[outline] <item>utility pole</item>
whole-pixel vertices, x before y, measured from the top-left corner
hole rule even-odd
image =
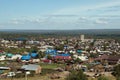
[[[25,80],[29,80],[28,79],[27,75],[31,73],[28,71],[26,72],[25,73]]]

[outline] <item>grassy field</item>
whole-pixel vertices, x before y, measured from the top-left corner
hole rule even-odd
[[[48,74],[44,75],[36,75],[32,77],[27,77],[28,78],[26,79],[26,77],[21,78],[14,78],[16,77],[11,78],[1,79],[0,80],[52,80],[54,80],[50,78],[51,74]],[[58,79],[53,79],[56,80],[66,80],[64,78],[60,78]]]
[[[42,68],[42,73],[37,75],[35,75],[32,77],[28,76],[28,78],[26,79],[25,76],[18,78],[14,78],[16,77],[12,78],[0,79],[1,80],[52,80],[54,80],[50,78],[50,75],[51,77],[53,73],[57,74],[59,73],[54,70],[54,69],[60,67],[64,68],[65,66],[65,64],[52,64],[54,63],[50,64],[44,63],[39,63],[39,64]],[[114,76],[110,75],[106,77],[110,78],[108,79],[111,80],[116,80]],[[65,77],[62,78],[57,79],[53,79],[55,80],[65,80]],[[95,78],[87,78],[90,80],[98,80]],[[61,72],[60,74],[64,75],[65,74]]]
[[[116,80],[116,78],[112,76],[108,76],[106,77],[110,80]],[[96,78],[88,78],[88,80],[99,80]]]
[[[33,77],[28,77],[27,80],[54,80],[50,78],[50,74],[45,74],[47,75],[36,75]],[[24,78],[16,78],[10,79],[12,78],[6,79],[0,79],[1,80],[26,80],[25,76]],[[108,80],[116,80],[115,77],[111,76],[106,76],[110,79]],[[88,78],[88,80],[99,80],[96,78]],[[65,80],[65,78],[60,78],[58,79],[53,79],[56,80]]]
[[[44,69],[52,69],[60,67],[65,67],[65,64],[59,64],[51,63],[53,64],[44,63],[40,63],[40,66]]]
[[[52,79],[51,79],[49,74],[42,76],[41,75],[37,75],[33,77],[28,77],[27,80],[54,80]],[[6,79],[0,79],[1,80],[26,80],[25,76],[24,78],[16,78],[10,79],[12,78]],[[115,77],[111,76],[106,76],[110,79],[108,80],[116,80]],[[88,78],[88,80],[99,80],[96,78]],[[53,79],[56,80],[65,80],[65,78],[60,78],[58,79]]]
[[[51,79],[50,78],[51,73],[55,73],[57,72],[53,69],[60,67],[64,67],[66,65],[62,64],[56,64],[52,63],[52,64],[43,63],[39,63],[39,64],[42,68],[42,73],[38,75],[34,75],[33,77],[28,77],[28,79],[27,80],[53,80]],[[25,77],[19,78],[14,78],[16,77],[12,78],[0,79],[1,80],[25,80],[27,79]],[[62,78],[58,79],[55,80],[65,80]]]

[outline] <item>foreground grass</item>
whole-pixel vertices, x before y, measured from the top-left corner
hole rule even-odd
[[[43,63],[39,63],[39,64],[42,68],[42,73],[38,75],[34,75],[33,77],[28,77],[28,79],[27,80],[54,80],[50,78],[50,76],[52,73],[56,73],[57,72],[53,69],[60,67],[63,67],[61,68],[65,67],[65,64],[57,64],[53,63],[51,64]],[[0,79],[1,80],[25,80],[27,79],[24,77],[20,78],[15,78],[11,79],[13,78]],[[106,76],[111,80],[116,80],[114,76]],[[88,80],[99,80],[96,78],[88,78]],[[59,78],[61,79],[53,79],[56,80],[66,80],[63,78]]]
[[[104,76],[106,77],[110,80],[115,80],[117,79],[113,76]],[[96,78],[88,78],[88,80],[99,80]]]
[[[60,67],[64,67],[66,65],[64,64],[59,64],[51,63],[53,64],[43,63],[39,63],[39,64],[42,68],[42,73],[38,75],[34,75],[33,77],[28,77],[28,79],[26,80],[53,80],[51,79],[50,79],[50,75],[51,73],[55,73],[57,72],[53,69]],[[0,79],[1,80],[25,80],[27,79],[24,77],[20,78],[22,77],[18,78],[14,78],[16,77],[12,78]],[[57,80],[65,80],[62,78],[58,79],[54,79]]]
[[[25,77],[21,78],[12,78],[0,79],[0,80],[54,80],[50,78],[50,74],[45,74],[47,75],[36,75],[33,77],[27,77],[27,79]],[[64,78],[60,78],[58,79],[53,79],[56,80],[66,80]]]
[[[44,63],[40,63],[39,65],[44,69],[52,69],[60,67],[64,67],[66,65],[64,64],[60,64],[50,63],[52,64]]]

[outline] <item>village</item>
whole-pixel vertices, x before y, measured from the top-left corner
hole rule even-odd
[[[81,69],[87,76],[88,77],[93,80],[98,77],[102,75],[108,76],[113,76],[112,73],[115,66],[120,64],[120,43],[114,39],[87,39],[86,40],[85,35],[81,35],[77,37],[71,37],[51,38],[45,38],[38,40],[33,39],[30,40],[25,38],[7,39],[0,39],[0,80],[18,80],[22,78],[28,80],[30,80],[30,77],[36,76],[40,78],[44,75],[48,77],[47,78],[49,80],[54,79],[61,80],[65,80],[65,79],[69,74],[71,70],[77,70]],[[45,79],[35,79],[38,80],[46,80],[46,77]],[[114,80],[116,79],[111,79]]]

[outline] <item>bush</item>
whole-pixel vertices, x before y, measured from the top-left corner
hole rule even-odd
[[[34,71],[30,71],[30,74],[27,76],[31,77],[34,77],[35,73]]]
[[[120,76],[119,78],[118,76],[116,80],[120,80]]]
[[[113,75],[118,79],[116,80],[120,80],[120,64],[116,66],[115,65]]]
[[[25,77],[25,73],[19,73],[15,75],[15,78],[21,78]]]
[[[72,71],[71,72],[67,77],[66,80],[88,80],[87,76],[85,74],[84,75],[82,70],[74,71],[76,70]]]
[[[52,69],[42,69],[42,71],[41,75],[46,75],[47,74],[54,73],[56,71]]]
[[[110,80],[108,77],[102,76],[97,79],[99,80]]]

